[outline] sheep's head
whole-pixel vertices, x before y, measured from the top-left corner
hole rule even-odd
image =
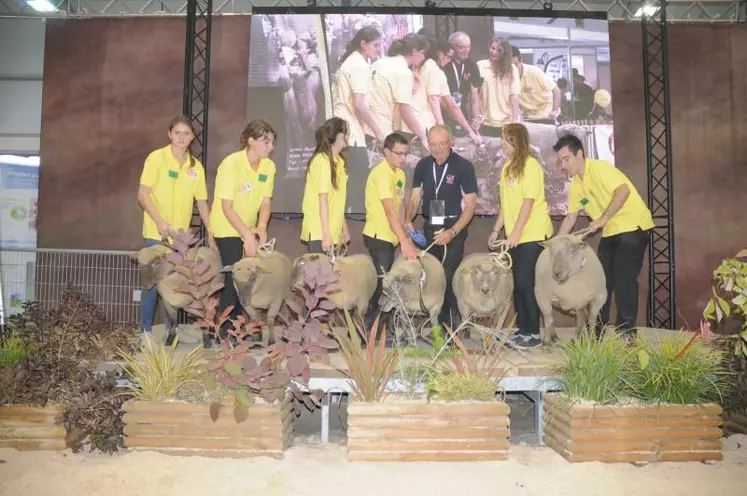
[[[141,283],[145,289],[150,289],[161,281],[167,274],[169,270],[169,264],[165,257],[169,254],[170,249],[164,245],[159,244],[143,248],[137,252],[134,258],[137,262],[139,267]]]
[[[560,284],[566,283],[572,276],[580,271],[586,262],[586,258],[585,249],[588,245],[578,236],[569,234],[556,236],[541,243],[542,246],[549,251],[553,279]]]
[[[415,295],[420,291],[420,281],[422,268],[418,260],[410,260],[384,275],[382,282],[382,295],[378,301],[382,312],[390,312],[401,300],[406,301]]]
[[[292,287],[297,288],[303,286],[306,280],[305,273],[306,270],[315,266],[321,263],[329,263],[329,257],[325,254],[310,253],[299,256],[294,262],[291,277]]]
[[[257,258],[245,258],[230,266],[225,266],[221,272],[232,272],[237,294],[241,302],[248,302],[251,298],[253,289],[258,277],[262,274],[270,273],[262,266],[261,260]]]
[[[466,267],[459,270],[459,275],[464,281],[464,286],[472,294],[484,298],[492,298],[496,291],[500,286],[501,277],[507,272],[495,264],[487,261],[471,267]]]

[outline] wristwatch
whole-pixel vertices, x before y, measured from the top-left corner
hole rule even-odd
[[[456,237],[458,233],[458,231],[452,227],[453,228],[450,228],[451,233],[452,231],[453,237]]]

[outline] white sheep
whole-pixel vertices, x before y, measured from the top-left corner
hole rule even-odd
[[[446,286],[446,276],[442,265],[438,259],[426,252],[418,258],[411,260],[406,260],[400,255],[394,262],[390,271],[384,275],[382,296],[380,300],[380,308],[382,312],[388,312],[395,308],[404,312],[409,316],[428,316],[432,326],[439,325],[438,317],[444,301]]]
[[[260,321],[259,310],[267,310],[267,315],[262,330],[261,342],[263,347],[276,343],[276,338],[274,330],[275,320],[291,292],[291,282],[292,262],[285,254],[276,251],[265,253],[260,253],[255,257],[245,257],[231,266],[224,267],[223,271],[231,271],[233,282],[240,304],[252,320]]]
[[[340,288],[329,293],[327,298],[340,310],[357,311],[359,317],[363,319],[377,284],[377,274],[371,257],[364,254],[338,256],[334,258],[333,267],[339,277],[337,284]],[[298,269],[307,264],[330,264],[330,258],[327,254],[309,253],[298,257],[293,264],[293,273],[292,277],[293,285],[297,286],[303,283],[303,271]]]
[[[467,256],[461,262],[454,275],[452,283],[453,290],[458,302],[459,311],[463,319],[474,317],[501,317],[505,318],[511,303],[514,288],[513,277],[510,266],[505,266],[499,263],[495,254],[487,253],[475,253]]]
[[[188,283],[187,278],[175,270],[175,264],[166,257],[173,251],[162,243],[140,249],[135,257],[139,265],[142,286],[146,289],[156,286],[171,321],[171,326],[168,330],[167,344],[174,340],[178,309],[184,309],[194,302],[193,296],[184,289]],[[223,283],[224,277],[221,271],[222,266],[219,253],[214,249],[207,247],[199,247],[196,252],[196,261],[207,261],[207,270],[200,278],[210,287],[218,283]]]
[[[576,314],[576,336],[579,337],[585,323],[593,330],[601,309],[607,299],[606,278],[601,264],[595,252],[580,236],[573,234],[556,236],[541,243],[544,248],[536,264],[535,294],[545,325],[542,334],[542,343],[548,345],[557,340],[553,320],[553,306]]]

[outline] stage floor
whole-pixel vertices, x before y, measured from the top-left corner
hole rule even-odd
[[[553,366],[560,362],[561,354],[557,346],[539,348],[535,350],[519,350],[504,348],[501,362],[506,368],[506,377],[553,377]],[[312,377],[327,378],[342,378],[347,368],[342,356],[339,352],[330,353],[330,363],[313,362],[312,367]],[[177,348],[178,353],[185,353],[192,350],[196,346],[201,346],[201,335],[198,328],[191,326],[180,326],[180,341]],[[639,335],[649,342],[656,343],[666,336],[678,334],[683,331],[651,328],[639,328]],[[556,330],[560,340],[570,340],[574,334],[574,328],[560,328]],[[402,357],[405,365],[411,364],[426,363],[430,360],[426,357]],[[164,338],[164,330],[162,325],[153,327],[155,336],[162,343]],[[479,349],[480,344],[475,338],[465,340],[465,345],[470,349]],[[217,350],[203,350],[203,356],[207,361],[217,354]],[[419,340],[418,348],[427,349],[429,345]],[[252,353],[259,357],[264,353],[260,348]],[[142,360],[142,353],[138,353],[138,358]],[[472,337],[477,337],[474,332]]]

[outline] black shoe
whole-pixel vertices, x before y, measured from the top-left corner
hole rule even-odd
[[[176,330],[172,330],[168,333],[165,344],[167,346],[172,346],[173,343],[177,336]]]
[[[203,346],[204,349],[211,349],[213,344],[213,338],[211,334],[206,332],[203,332],[202,338]]]
[[[518,349],[534,349],[538,348],[542,346],[542,342],[540,338],[535,335],[526,336],[519,334],[514,334],[510,339],[510,345]]]

